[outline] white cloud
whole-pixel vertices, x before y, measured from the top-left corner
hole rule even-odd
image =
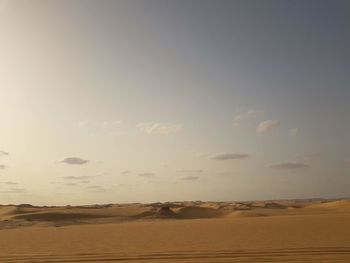
[[[297,128],[294,128],[290,129],[290,135],[293,136],[297,136],[299,132],[299,129]]]
[[[119,120],[110,121],[112,120],[107,120],[102,122],[102,126],[109,128],[114,128],[112,127],[118,126],[123,123],[121,122],[123,121]]]
[[[78,122],[78,126],[83,130],[87,131],[90,135],[91,136],[101,136],[105,135],[114,136],[122,135],[126,134],[126,132],[121,130],[122,125],[121,127],[122,121],[120,120],[108,120],[102,121],[88,120],[85,120]]]
[[[249,156],[248,154],[244,154],[230,153],[217,153],[215,154],[210,156],[209,158],[213,160],[226,160],[243,159],[248,158]]]
[[[137,128],[144,132],[148,134],[170,134],[175,133],[181,131],[182,127],[182,125],[181,124],[167,123],[140,123],[136,125]]]
[[[277,120],[266,120],[262,122],[258,125],[257,130],[257,132],[261,133],[270,131],[271,130],[279,125],[279,121]]]
[[[68,157],[66,158],[65,158],[61,161],[60,162],[72,165],[83,165],[88,163],[89,161],[90,160],[86,160],[78,157]]]
[[[253,109],[243,112],[240,113],[235,116],[233,121],[235,126],[239,126],[240,123],[245,120],[250,118],[254,118],[258,116],[261,112],[262,111],[257,111]]]
[[[95,121],[91,120],[83,120],[79,122],[78,121],[78,126],[83,128],[87,128],[97,125],[97,123]]]
[[[277,169],[298,169],[305,168],[309,167],[309,165],[304,163],[298,162],[285,162],[287,163],[282,163],[274,164],[270,165],[270,168]]]

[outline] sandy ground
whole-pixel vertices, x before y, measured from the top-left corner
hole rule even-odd
[[[350,200],[329,201],[311,200],[299,201],[264,201],[239,203],[187,202],[149,204],[145,205],[137,204],[78,207],[33,207],[28,205],[14,206],[0,206],[0,262],[171,262],[321,262],[350,262]]]

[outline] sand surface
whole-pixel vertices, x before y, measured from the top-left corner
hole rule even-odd
[[[350,262],[350,200],[298,200],[289,201],[225,202],[220,203],[210,202],[177,202],[169,203],[113,205],[76,207],[33,207],[29,205],[11,206],[0,206],[0,262],[208,262]]]

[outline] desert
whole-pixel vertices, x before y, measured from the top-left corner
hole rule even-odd
[[[3,205],[0,209],[0,262],[179,262],[350,262],[350,200],[293,200],[234,202],[176,202],[145,204],[117,204],[82,206],[40,207],[28,205]]]
[[[102,262],[149,263],[230,263],[234,262],[337,263],[350,263],[350,0],[31,0],[0,0],[0,263]]]

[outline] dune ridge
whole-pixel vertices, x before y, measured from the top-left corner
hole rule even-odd
[[[302,214],[319,213],[327,213],[332,209],[332,213],[345,212],[350,212],[350,199],[342,200],[305,200],[303,203],[301,200],[273,201],[228,202],[206,202],[198,201],[192,202],[188,201],[144,204],[109,204],[105,205],[41,207],[27,204],[15,206],[16,205],[6,205],[0,206],[0,228],[6,228],[46,224],[48,226],[72,225],[77,224],[116,223],[141,220],[166,219],[182,220],[191,219],[239,218],[244,217],[279,216],[289,216]]]

